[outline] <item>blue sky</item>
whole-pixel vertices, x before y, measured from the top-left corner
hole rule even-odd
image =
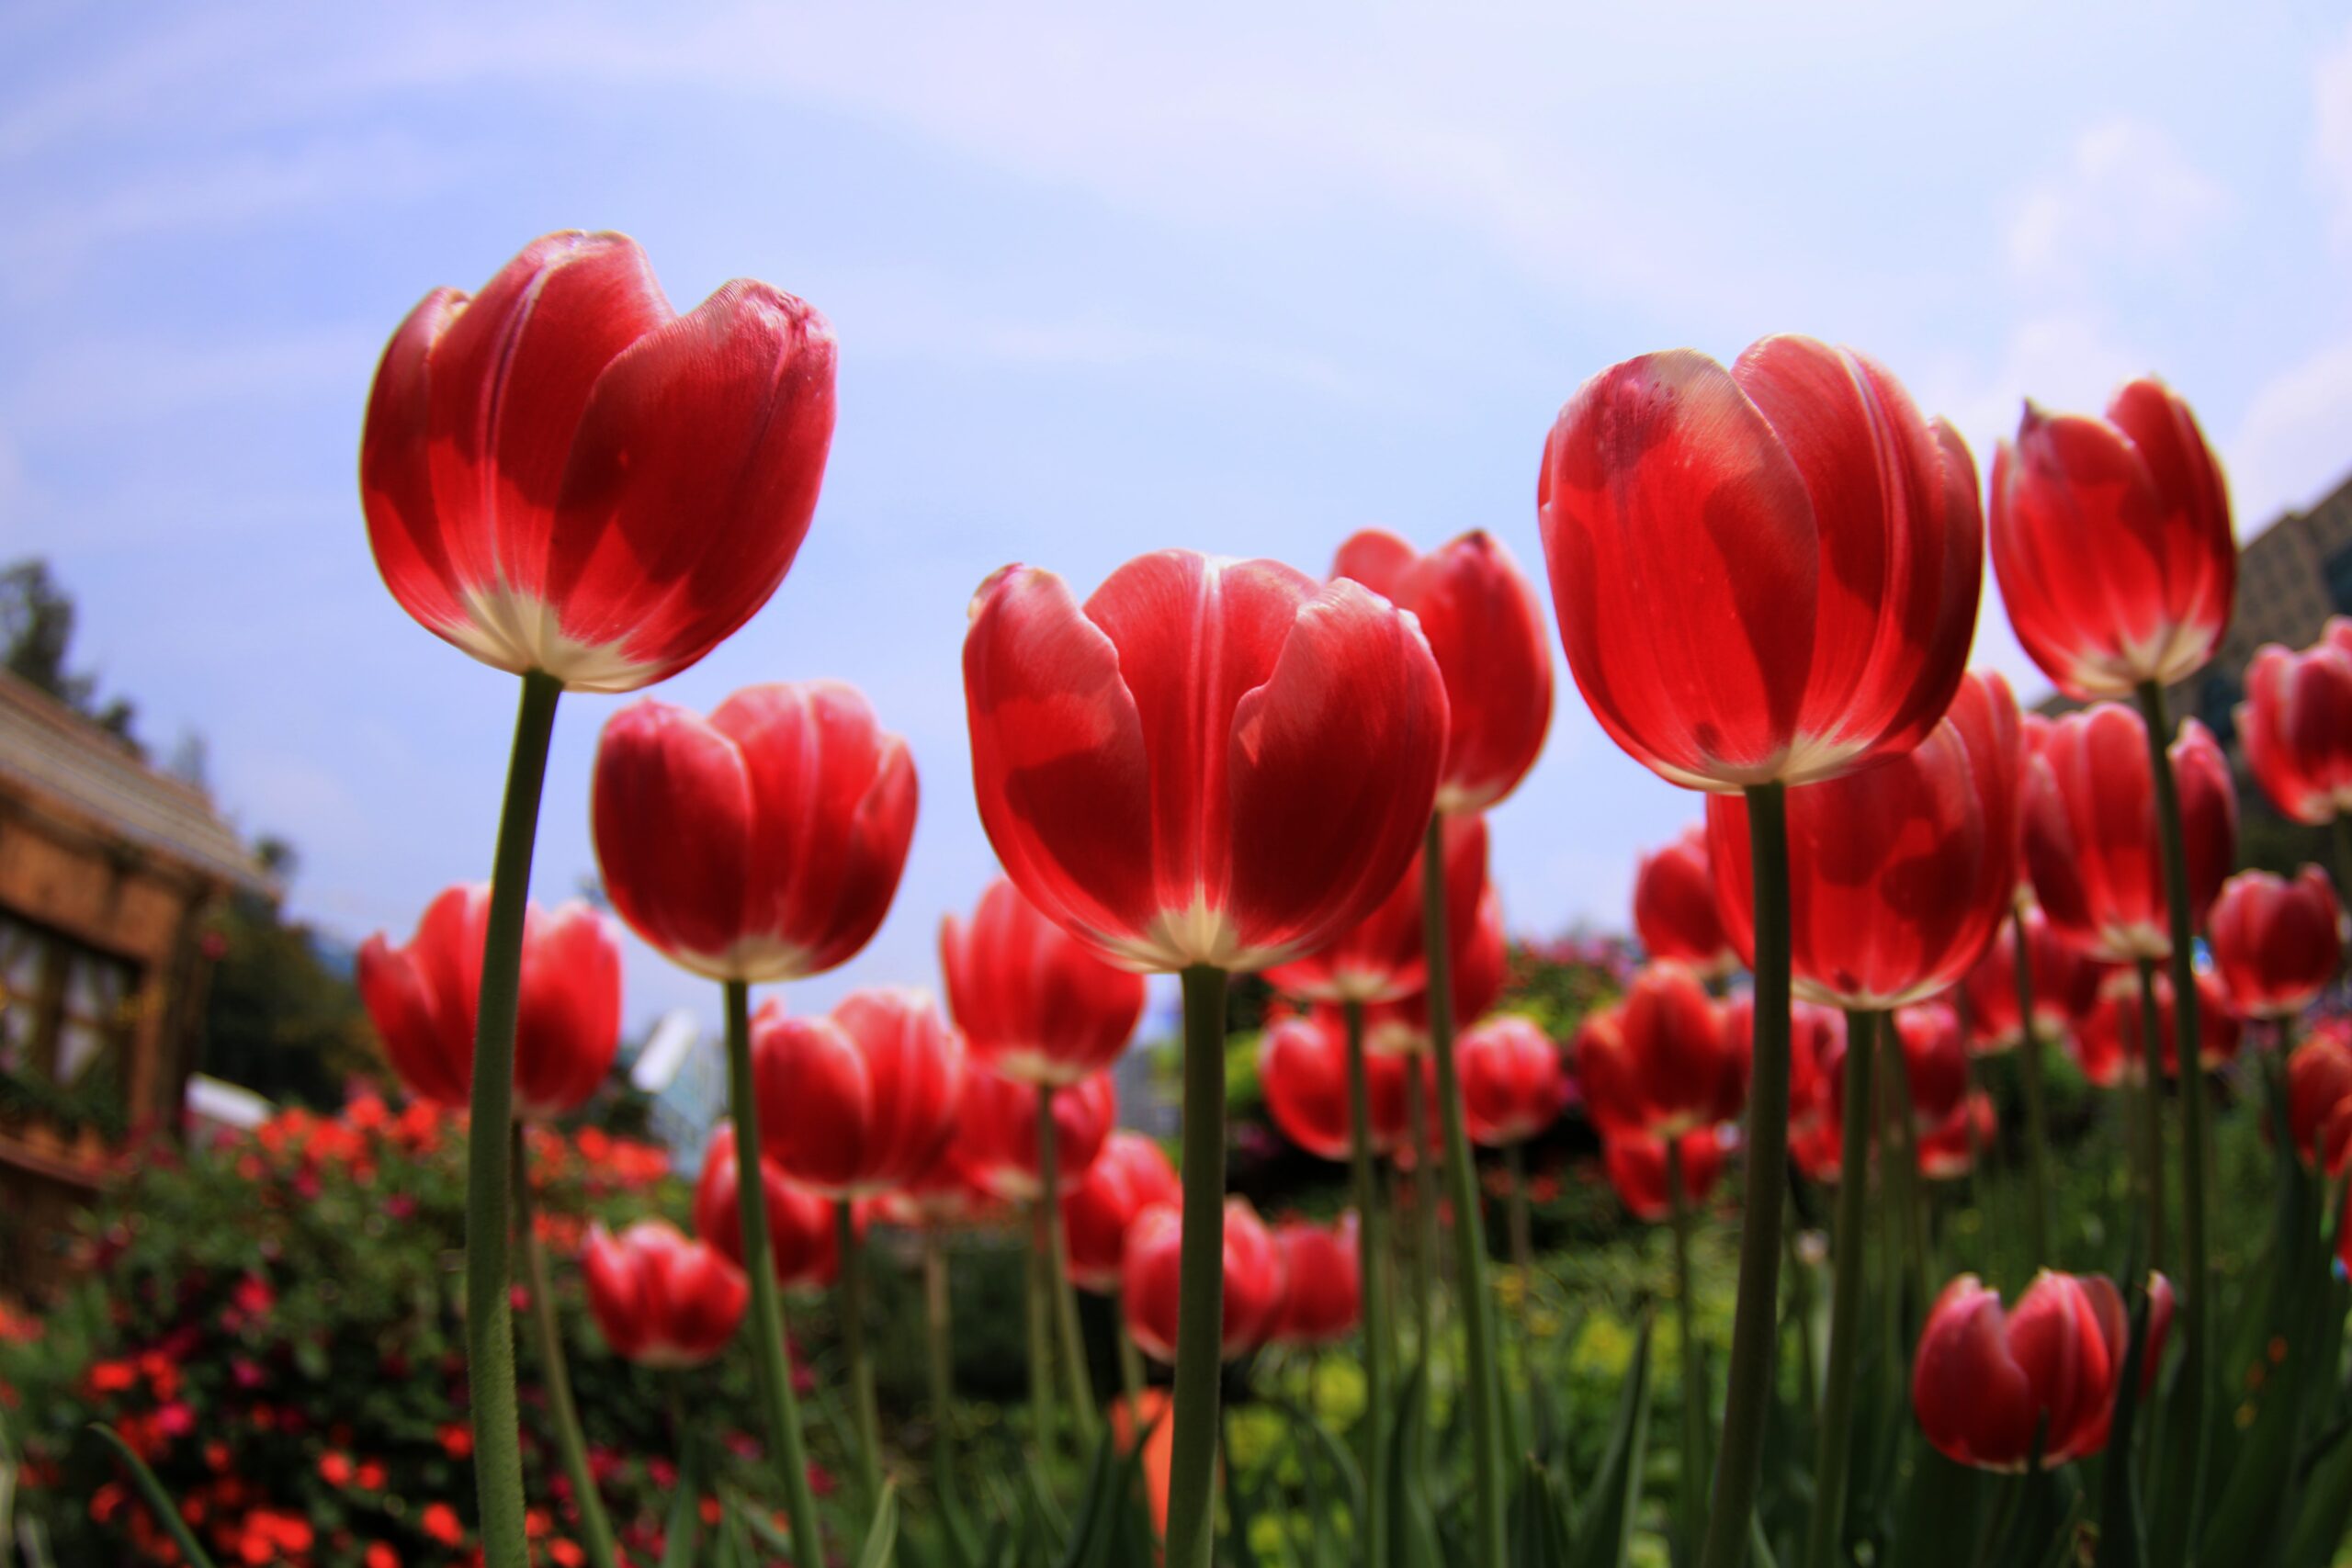
[[[46,553],[84,604],[81,659],[139,702],[152,739],[201,730],[225,807],[303,849],[294,908],[350,936],[410,922],[441,884],[485,874],[515,688],[421,631],[381,592],[364,542],[354,477],[360,408],[381,340],[429,287],[476,288],[527,238],[558,226],[617,227],[640,238],[681,309],[733,275],[760,276],[819,303],[842,337],[841,422],[822,504],[793,576],[751,626],[660,694],[705,708],[743,682],[826,674],[858,681],[915,749],[925,801],[900,898],[868,953],[797,996],[815,1007],[855,983],[931,979],[939,912],[968,904],[994,867],[971,808],[957,657],[970,590],[1007,559],[1050,565],[1085,591],[1127,555],[1173,543],[1322,567],[1351,528],[1381,523],[1423,543],[1487,526],[1540,574],[1532,496],[1544,429],[1586,375],[1627,355],[1686,343],[1726,358],[1762,333],[1800,330],[1869,348],[1988,455],[2023,398],[2092,407],[2124,376],[2156,368],[2194,400],[2231,470],[2243,533],[2333,486],[2352,456],[2352,28],[2340,8],[2267,3],[2116,7],[1185,6],[1175,21],[1101,4],[773,8],[545,6],[64,6],[14,2],[0,21],[0,557]],[[1565,672],[1548,754],[1496,820],[1497,868],[1517,929],[1621,922],[1634,854],[1695,817],[1698,803],[1625,761],[1583,712]],[[584,796],[594,737],[615,699],[568,698],[558,728],[535,890],[560,897],[592,869]],[[631,1017],[713,998],[632,942]],[[1979,652],[2039,691],[1991,603]]]

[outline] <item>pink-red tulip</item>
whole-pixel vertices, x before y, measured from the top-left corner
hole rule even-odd
[[[1029,1202],[1042,1196],[1039,1148],[1038,1086],[979,1069],[966,1077],[956,1139],[961,1164],[981,1189],[1006,1201]],[[1102,1072],[1053,1094],[1057,1182],[1081,1180],[1101,1151],[1115,1122],[1118,1109],[1112,1077]]]
[[[1740,959],[1725,934],[1717,909],[1713,877],[1708,856],[1705,826],[1694,824],[1669,845],[1639,860],[1634,887],[1633,912],[1635,931],[1651,961],[1680,963],[1709,978],[1738,968]]]
[[[1446,748],[1447,704],[1438,665],[1412,618],[1355,582],[1319,583],[1284,566],[1169,551],[1139,558],[1116,570],[1081,608],[1059,577],[1035,568],[1006,567],[987,581],[975,597],[963,661],[977,798],[982,823],[1008,874],[1043,912],[1115,962],[1137,970],[1260,970],[1325,946],[1374,910],[1406,871],[1429,823]]]
[[[1791,1125],[1797,1129],[1826,1101],[1828,1113],[1835,1116],[1840,1113],[1842,1078],[1830,1082],[1830,1074],[1841,1073],[1846,1037],[1846,1016],[1840,1010],[1801,999],[1792,1001]],[[1744,993],[1723,1004],[1722,1014],[1729,1045],[1745,1060],[1753,1058],[1753,998]]]
[[[914,765],[903,740],[882,730],[863,694],[842,682],[823,681],[754,686],[734,694],[707,717],[650,698],[621,710],[606,724],[595,759],[592,814],[597,859],[616,910],[639,936],[681,966],[713,978],[754,983],[805,977],[836,967],[862,949],[880,924],[895,893],[913,829],[918,794]]]
[[[1665,964],[1637,973],[1622,1003],[1587,1015],[1572,1043],[1572,1055],[1588,1116],[1605,1137],[1672,1136],[1736,1119],[1746,1103],[1750,1062],[1749,1042],[1735,1036],[1721,1010],[1689,970]]]
[[[1991,554],[2008,615],[2021,645],[2062,691],[2079,700],[2132,696],[2143,683],[2175,684],[2207,663],[2224,634],[2233,604],[2237,558],[2228,500],[2219,469],[2187,404],[2150,377],[2125,385],[2111,400],[2105,418],[2047,413],[2028,402],[2014,443],[2001,443],[1993,464],[1990,514]]]
[[[2120,1082],[2145,1083],[2146,1074],[2140,988],[2136,976],[2128,970],[2112,972],[2102,985],[2098,1003],[2082,1021],[2074,1036],[2078,1064],[2088,1080],[2098,1087],[2113,1087]],[[2236,1055],[2243,1039],[2243,1026],[2219,981],[2208,971],[2199,970],[2197,979],[2200,1064],[2207,1072],[2222,1066]],[[2163,1066],[2168,1078],[2179,1076],[2177,1030],[2169,976],[2159,969],[2154,977]]]
[[[2250,772],[2278,809],[2299,823],[2328,824],[2352,807],[2352,618],[2331,617],[2319,642],[2298,653],[2271,643],[2257,649],[2246,671],[2246,700],[2235,708],[2236,728]]]
[[[2317,1163],[2332,1176],[2342,1174],[2352,1149],[2352,1040],[2340,1023],[2322,1027],[2290,1054],[2287,1066],[2289,1122],[2297,1155],[2307,1163]]]
[[[851,993],[825,1017],[786,1016],[779,998],[764,1003],[752,1021],[751,1049],[755,1097],[763,1132],[763,1153],[791,1179],[829,1196],[870,1196],[906,1183],[924,1174],[955,1133],[966,1081],[964,1047],[929,994],[908,988],[872,988]]]
[[[1489,1148],[1519,1144],[1549,1127],[1567,1103],[1571,1085],[1559,1050],[1533,1020],[1519,1015],[1498,1015],[1467,1030],[1455,1042],[1456,1068],[1467,1132],[1474,1142]]]
[[[1980,1153],[1992,1145],[1999,1132],[1996,1106],[1989,1094],[1978,1090],[1968,1095],[1941,1122],[1922,1129],[1916,1137],[1916,1161],[1920,1173],[1930,1179],[1955,1180],[1970,1173]]]
[[[1548,438],[1538,487],[1540,520],[1555,608],[1572,675],[1604,730],[1635,759],[1675,784],[1714,791],[1832,779],[1920,744],[1951,702],[1972,639],[1982,578],[1982,521],[1974,465],[1950,424],[1923,419],[1895,378],[1862,354],[1787,335],[1753,344],[1729,369],[1691,350],[1668,351],[1623,362],[1589,380],[1563,410]]]
[[[2297,1015],[2316,999],[2340,967],[2345,938],[2345,914],[2329,880],[2316,866],[2305,865],[2291,882],[2258,869],[2242,872],[2224,883],[2209,913],[2210,940],[2215,966],[2236,1010],[2246,1017],[2275,1019]]]
[[[589,1310],[616,1354],[649,1367],[674,1369],[697,1365],[713,1358],[732,1337],[749,1301],[749,1286],[740,1269],[711,1246],[689,1240],[664,1220],[643,1220],[614,1236],[600,1224],[592,1228],[582,1263]]]
[[[1260,1084],[1274,1124],[1289,1141],[1319,1158],[1341,1163],[1351,1156],[1352,1128],[1344,1033],[1340,1018],[1327,1009],[1313,1015],[1277,1020],[1261,1035],[1258,1067]],[[1430,1053],[1367,1052],[1366,1067],[1369,1134],[1374,1154],[1409,1157],[1409,1075],[1419,1073],[1426,1107],[1435,1105],[1435,1061]]]
[[[1452,994],[1454,1028],[1458,1035],[1495,1005],[1508,978],[1510,952],[1499,893],[1489,886],[1480,899],[1475,919],[1465,926],[1450,926],[1448,935],[1452,957]],[[1426,1054],[1431,1046],[1426,991],[1366,1008],[1367,1046],[1376,1054]]]
[[[967,925],[950,914],[942,920],[940,945],[948,1005],[975,1061],[1005,1077],[1035,1084],[1072,1085],[1111,1066],[1126,1047],[1144,1010],[1147,985],[1139,975],[1110,965],[1035,909],[1008,878],[990,884]]]
[[[731,281],[686,316],[673,314],[636,243],[621,235],[556,232],[531,243],[475,296],[437,288],[413,310],[388,344],[369,395],[359,473],[371,548],[388,589],[415,620],[478,660],[515,674],[544,671],[572,690],[622,692],[660,681],[695,663],[763,605],[782,581],[809,525],[834,424],[835,339],[824,317],[802,301],[758,282]]]
[[[1398,884],[1370,915],[1316,953],[1267,970],[1265,978],[1277,991],[1304,1000],[1321,1003],[1391,1002],[1419,993],[1426,986],[1422,858],[1418,852]],[[1487,891],[1487,831],[1482,816],[1449,816],[1442,826],[1449,936],[1456,951],[1476,932],[1476,920]]]
[[[1069,1275],[1075,1285],[1104,1295],[1119,1290],[1128,1228],[1140,1213],[1156,1205],[1176,1205],[1182,1198],[1177,1172],[1159,1145],[1142,1134],[1114,1130],[1082,1179],[1065,1190],[1061,1201]]]
[[[1903,1052],[1915,1127],[1924,1132],[1939,1126],[1958,1113],[1970,1090],[1971,1063],[1960,1021],[1953,1007],[1939,1001],[1905,1008],[1893,1014],[1894,1033]]]
[[[1445,815],[1481,813],[1509,795],[1540,754],[1551,716],[1554,689],[1543,610],[1534,592],[1499,540],[1480,529],[1464,534],[1422,557],[1395,534],[1367,528],[1344,542],[1334,559],[1332,577],[1354,580],[1416,615],[1442,672],[1450,705],[1450,730],[1436,805]]]
[[[601,1086],[618,1049],[622,994],[621,947],[609,922],[577,899],[549,911],[526,905],[514,1055],[514,1112],[523,1119],[549,1119],[580,1108]],[[469,1104],[478,998],[490,906],[488,884],[451,886],[428,904],[409,943],[394,948],[382,932],[370,936],[357,953],[356,984],[395,1071],[413,1094],[456,1109]]]
[[[2060,938],[2038,907],[2028,907],[2023,913],[2036,1036],[2044,1044],[2064,1038],[2094,1004],[2105,969]],[[1962,981],[1971,1047],[1985,1055],[2016,1049],[2023,1040],[2016,976],[2016,922],[2007,920],[1998,927],[1993,940]]]
[[[1284,1297],[1267,1338],[1272,1343],[1303,1350],[1325,1348],[1344,1338],[1356,1328],[1361,1314],[1361,1277],[1357,1216],[1351,1210],[1329,1227],[1294,1219],[1276,1226],[1273,1236],[1281,1257],[1285,1284]]]
[[[2025,770],[2023,792],[2024,854],[2041,907],[2062,939],[2104,963],[2167,958],[2171,946],[2146,728],[2136,710],[2104,702],[2056,720]],[[2179,791],[2192,928],[2201,928],[2235,852],[2237,807],[2227,762],[2209,730],[2193,719],[2184,722],[2169,753]]]
[[[954,1137],[919,1175],[870,1201],[873,1215],[885,1224],[914,1230],[956,1228],[979,1223],[989,1218],[1001,1201],[981,1186],[967,1167]]]
[[[1786,802],[1791,881],[1792,981],[1798,994],[1826,1004],[1880,1012],[1938,994],[1964,976],[2011,908],[2017,878],[2018,777],[2022,745],[2017,706],[2005,681],[1996,674],[1971,674],[1962,681],[1948,715],[1916,749],[1866,771],[1790,792]],[[1718,794],[1708,800],[1709,849],[1722,921],[1736,949],[1752,957],[1755,939],[1750,836],[1745,797]]]
[[[771,1161],[761,1161],[772,1265],[779,1285],[786,1289],[821,1289],[831,1284],[839,1270],[835,1202],[789,1180]],[[693,1221],[696,1234],[738,1269],[743,1267],[740,1200],[741,1162],[737,1157],[732,1126],[721,1125],[711,1137],[694,1194]]]
[[[1672,1196],[1668,1185],[1667,1138],[1635,1134],[1604,1138],[1604,1170],[1628,1212],[1645,1223],[1667,1219],[1672,1212]],[[1721,1178],[1725,1159],[1726,1129],[1709,1127],[1685,1134],[1678,1139],[1684,1204],[1694,1207],[1704,1202]]]
[[[1264,1345],[1282,1310],[1286,1288],[1282,1252],[1249,1201],[1233,1197],[1226,1201],[1223,1227],[1223,1304],[1221,1336],[1223,1359],[1233,1360]],[[1156,1205],[1143,1211],[1129,1226],[1122,1269],[1123,1306],[1129,1330],[1139,1348],[1164,1363],[1174,1361],[1179,1303],[1179,1269],[1182,1220],[1179,1206]]]

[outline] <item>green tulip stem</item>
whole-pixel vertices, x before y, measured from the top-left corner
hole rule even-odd
[[[1387,1240],[1373,1145],[1363,1002],[1351,999],[1343,1004],[1351,1120],[1351,1162],[1353,1193],[1358,1213],[1358,1249],[1366,1382],[1363,1463],[1366,1484],[1365,1561],[1375,1568],[1386,1568],[1387,1555],[1389,1438],[1397,1355],[1387,1284]]]
[[[865,1249],[852,1201],[843,1197],[834,1203],[841,1292],[841,1332],[850,1383],[860,1477],[868,1507],[876,1506],[882,1494],[883,1479],[879,1429],[873,1365],[865,1345],[866,1271]]]
[[[2049,1127],[2041,1043],[2035,1027],[2035,999],[2030,957],[2027,924],[2021,905],[2011,913],[2015,949],[2013,968],[2016,995],[2020,1015],[2021,1075],[2027,1122],[2028,1200],[2027,1210],[2027,1238],[2035,1269],[2054,1264],[2050,1249],[2048,1145]]]
[[[1871,1136],[1877,1015],[1865,1010],[1848,1013],[1848,1044],[1844,1059],[1843,1113],[1832,1281],[1832,1315],[1820,1420],[1815,1432],[1815,1501],[1805,1539],[1804,1568],[1826,1568],[1836,1561],[1846,1516],[1846,1491],[1852,1452],[1855,1377],[1863,1308]]]
[[[1165,1568],[1210,1568],[1215,1541],[1215,1472],[1219,1437],[1223,1338],[1226,1029],[1227,973],[1211,965],[1195,965],[1182,971],[1184,1039],[1180,1279]]]
[[[1047,1265],[1054,1289],[1055,1314],[1072,1404],[1072,1428],[1081,1453],[1091,1453],[1100,1437],[1100,1422],[1073,1285],[1068,1274],[1065,1235],[1060,1214],[1058,1132],[1053,1112],[1056,1089],[1048,1085],[1038,1087],[1038,1143],[1041,1193],[1039,1210]]]
[[[616,1568],[616,1542],[588,1461],[585,1441],[569,1375],[554,1295],[545,1256],[535,1229],[524,1128],[519,1122],[514,1125],[511,1162],[514,1193],[513,1224],[525,1265],[525,1283],[529,1298],[534,1347],[562,1464],[576,1498],[583,1546],[591,1568]]]

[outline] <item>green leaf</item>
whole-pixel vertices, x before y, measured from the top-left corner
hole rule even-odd
[[[1427,1491],[1427,1478],[1420,1463],[1426,1393],[1426,1366],[1418,1366],[1408,1375],[1399,1399],[1397,1419],[1391,1436],[1391,1540],[1399,1568],[1443,1568],[1448,1562],[1439,1540],[1435,1516]]]
[[[685,1442],[681,1469],[665,1529],[665,1541],[661,1568],[693,1568],[699,1547],[700,1529],[698,1507],[702,1476],[702,1445],[690,1438]]]
[[[2143,1568],[2146,1560],[2145,1522],[2142,1508],[2136,1465],[2132,1462],[2149,1307],[2143,1289],[2136,1292],[2131,1318],[2127,1349],[2108,1443],[2099,1517],[2099,1546],[2095,1568]]]
[[[899,1525],[899,1512],[896,1481],[886,1481],[866,1532],[865,1544],[858,1559],[858,1568],[890,1568],[894,1562]]]
[[[1511,1506],[1509,1523],[1509,1559],[1515,1568],[1568,1568],[1571,1559],[1570,1536],[1566,1513],[1549,1471],[1531,1453]]]
[[[1645,1454],[1650,1403],[1650,1371],[1653,1318],[1644,1314],[1601,1466],[1591,1487],[1569,1559],[1570,1568],[1623,1568],[1639,1501]]]
[[[1365,1506],[1363,1481],[1359,1465],[1344,1445],[1311,1414],[1289,1399],[1273,1399],[1266,1403],[1286,1417],[1303,1443],[1310,1443],[1331,1472],[1340,1478],[1351,1517],[1361,1517]],[[1299,1458],[1303,1467],[1308,1460],[1303,1448]]]
[[[131,1470],[134,1479],[157,1520],[163,1524],[192,1568],[213,1568],[212,1561],[203,1551],[187,1528],[175,1502],[140,1456],[111,1428],[93,1422],[89,1428],[105,1440]]]

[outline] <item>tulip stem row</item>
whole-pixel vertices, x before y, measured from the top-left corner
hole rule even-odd
[[[1806,1533],[1803,1568],[1826,1568],[1836,1560],[1846,1516],[1846,1490],[1852,1449],[1852,1414],[1865,1269],[1873,1066],[1876,1051],[1876,1014],[1849,1012],[1844,1073],[1840,1162],[1835,1225],[1830,1335],[1815,1459],[1815,1501]]]
[[[1037,1091],[1037,1136],[1040,1179],[1041,1239],[1046,1247],[1048,1277],[1053,1286],[1055,1317],[1071,1395],[1073,1433],[1080,1456],[1090,1454],[1100,1438],[1100,1424],[1078,1311],[1075,1286],[1068,1275],[1066,1241],[1060,1213],[1058,1130],[1054,1112],[1057,1089],[1051,1085],[1040,1085]]]
[[[771,1258],[759,1120],[751,1060],[749,988],[743,980],[724,981],[730,1110],[735,1133],[742,1258],[752,1292],[752,1335],[757,1379],[778,1469],[786,1493],[786,1513],[795,1556],[813,1562],[824,1561],[822,1540],[808,1465],[797,1402],[787,1360],[781,1294]]]
[[[954,1374],[948,1258],[940,1243],[937,1224],[926,1224],[922,1231],[922,1263],[927,1332],[929,1389],[934,1430],[931,1456],[933,1483],[943,1515],[954,1519],[960,1512],[950,1426],[954,1398]]]
[[[2143,957],[2136,960],[2144,1068],[2140,1095],[2140,1161],[2145,1187],[2144,1201],[2149,1221],[2148,1253],[2150,1269],[2161,1270],[2165,1266],[2168,1224],[2162,1122],[2164,1083],[2162,1027],[2153,960]]]
[[[1363,1462],[1366,1486],[1365,1562],[1375,1568],[1387,1565],[1388,1426],[1393,1397],[1396,1350],[1391,1323],[1387,1286],[1388,1251],[1372,1144],[1370,1104],[1363,1002],[1352,999],[1343,1003],[1351,1121],[1351,1162],[1354,1198],[1358,1213],[1358,1253],[1363,1328],[1366,1348],[1366,1403]]]
[[[2053,1264],[2049,1248],[2049,1182],[2047,1168],[2048,1120],[2041,1043],[2035,1026],[2035,1000],[2030,956],[2030,938],[2021,904],[2010,913],[2014,937],[2014,981],[2019,1017],[2022,1088],[2027,1119],[2028,1199],[2027,1233],[2032,1265],[2037,1269]]]
[[[1911,1333],[1924,1319],[1930,1302],[1928,1258],[1929,1222],[1925,1189],[1919,1168],[1919,1137],[1907,1059],[1890,1022],[1884,1062],[1886,1075],[1881,1098],[1886,1136],[1880,1163],[1889,1199],[1898,1220],[1902,1242],[1898,1322],[1900,1348],[1908,1354]],[[1891,1267],[1890,1279],[1899,1277]]]
[[[1193,965],[1182,971],[1184,1034],[1180,1280],[1165,1568],[1209,1568],[1214,1546],[1214,1482],[1220,1427],[1219,1410],[1223,1342],[1226,1015],[1227,973],[1211,965]]]
[[[1681,1446],[1677,1528],[1679,1553],[1686,1555],[1699,1543],[1705,1512],[1707,1393],[1701,1345],[1698,1338],[1690,1256],[1691,1222],[1679,1136],[1665,1138],[1666,1183],[1669,1196],[1678,1335],[1680,1369]]]
[[[1791,1034],[1791,917],[1785,785],[1769,783],[1747,790],[1754,893],[1754,1060],[1747,1134],[1748,1187],[1742,1221],[1738,1281],[1728,1370],[1728,1382],[1708,1527],[1697,1568],[1739,1568],[1750,1548],[1750,1520],[1760,1473],[1765,1423],[1774,1382],[1782,1205],[1779,1185],[1787,1157]]]
[[[1427,1388],[1433,1375],[1434,1326],[1433,1320],[1438,1230],[1435,1171],[1429,1156],[1428,1110],[1423,1076],[1416,1061],[1407,1073],[1408,1137],[1412,1164],[1410,1172],[1414,1228],[1409,1261],[1410,1285],[1414,1297],[1417,1362]],[[1432,1450],[1433,1423],[1424,1423],[1421,1429],[1421,1457],[1425,1465]]]
[[[847,1368],[865,1506],[869,1510],[878,1505],[883,1483],[878,1418],[872,1363],[866,1348],[865,1331],[865,1258],[853,1202],[844,1197],[834,1203],[841,1283],[841,1332]]]
[[[1043,1201],[1032,1199],[1029,1207],[1031,1243],[1024,1285],[1024,1306],[1029,1369],[1030,1419],[1037,1460],[1042,1468],[1050,1470],[1057,1450],[1059,1427],[1053,1367],[1051,1315],[1054,1283],[1050,1277],[1050,1249]]]
[[[513,1228],[525,1260],[525,1281],[529,1296],[535,1350],[562,1463],[577,1501],[581,1532],[590,1568],[615,1568],[617,1545],[591,1467],[569,1374],[545,1254],[536,1233],[526,1152],[521,1123],[514,1128],[511,1155],[514,1196]]]
[[[524,675],[496,844],[477,1010],[469,1141],[466,1248],[466,1339],[481,1541],[487,1568],[527,1568],[528,1555],[515,1385],[511,1298],[509,1126],[512,1121],[513,1064],[527,892],[548,750],[561,683],[552,676],[536,671]]]

